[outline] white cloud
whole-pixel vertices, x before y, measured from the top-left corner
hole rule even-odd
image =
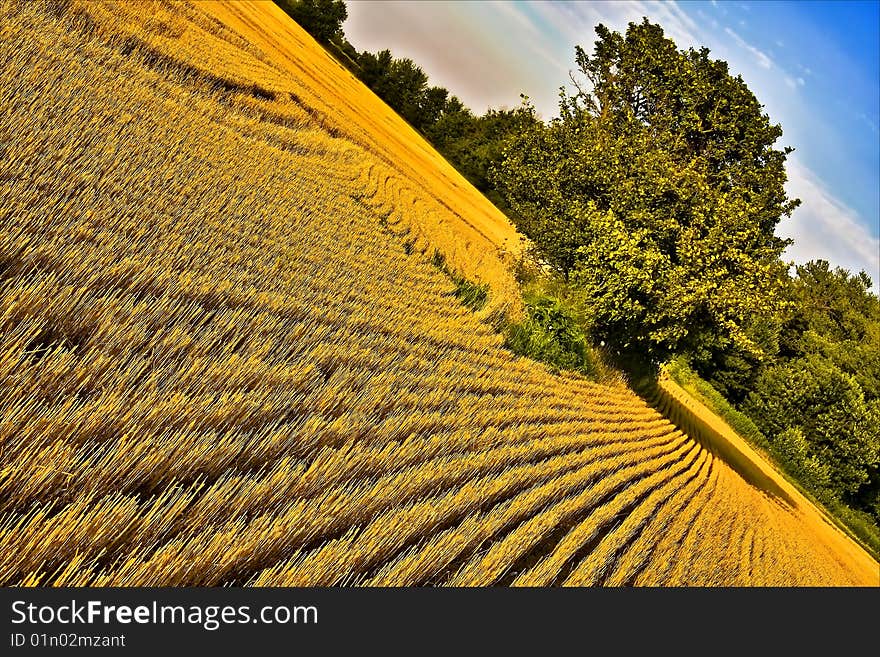
[[[538,0],[529,3],[529,7],[561,35],[569,38],[572,43],[578,43],[585,46],[591,45],[595,39],[594,26],[600,22],[617,31],[625,31],[629,22],[640,22],[644,16],[662,25],[665,32],[681,45],[696,45],[698,41],[699,28],[690,16],[680,8],[676,2],[663,2],[655,0],[649,0],[619,3],[610,2],[592,3],[551,3]]]
[[[664,31],[674,40],[679,47],[698,47],[704,44],[700,34],[700,28],[687,13],[682,10],[676,2],[646,2],[636,4],[640,9],[640,15],[648,16],[651,20],[658,23],[664,27]]]
[[[490,4],[494,9],[511,18],[532,37],[537,38],[541,38],[541,34],[537,27],[532,22],[519,8],[515,3],[504,2],[503,0],[493,0]]]
[[[709,16],[703,11],[698,9],[697,14],[703,22],[712,25],[713,29],[717,29],[719,25],[717,20]]]
[[[748,43],[734,31],[728,27],[724,30],[739,46],[747,50],[754,56],[757,63],[761,68],[769,69],[773,67],[773,63],[769,56],[754,46]]]
[[[523,68],[523,59],[543,60],[545,72],[543,82],[516,90],[528,94],[541,115],[547,118],[556,115],[558,108],[558,90],[560,85],[567,84],[569,71],[575,68],[573,48],[576,43],[590,52],[596,38],[595,27],[599,22],[614,30],[624,32],[630,22],[640,22],[644,16],[663,26],[665,33],[681,47],[700,46],[705,42],[700,37],[700,27],[676,3],[647,0],[635,2],[608,2],[592,3],[584,2],[554,3],[538,0],[519,2],[509,0],[485,4],[498,15],[494,27],[498,30],[505,29],[516,49],[504,68],[518,71]],[[387,3],[389,12],[406,3]],[[477,7],[482,3],[452,3],[453,5]],[[428,12],[438,3],[422,3]],[[470,82],[473,76],[462,73]]]
[[[780,236],[793,238],[795,243],[787,249],[785,256],[799,264],[814,259],[826,259],[834,265],[843,266],[854,273],[864,269],[876,284],[880,283],[880,239],[872,235],[869,229],[859,221],[857,213],[833,195],[816,175],[791,155],[787,162],[788,181],[786,188],[789,196],[802,199],[801,206],[795,210],[790,218],[784,218],[777,231]]]

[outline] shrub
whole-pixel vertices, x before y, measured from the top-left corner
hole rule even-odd
[[[559,370],[573,370],[589,376],[596,376],[597,368],[591,353],[585,328],[578,320],[573,310],[558,299],[544,294],[538,294],[526,299],[526,317],[522,322],[509,324],[506,331],[506,345],[514,352],[548,364]]]

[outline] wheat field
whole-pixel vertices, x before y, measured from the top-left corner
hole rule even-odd
[[[879,585],[880,565],[795,492],[785,496],[749,480],[714,451],[683,432],[620,381],[595,383],[510,354],[492,325],[495,317],[520,312],[509,260],[521,243],[510,223],[402,121],[271,3],[1,1],[0,19],[0,585],[484,586],[489,585]],[[430,262],[436,250],[460,274],[490,287],[490,303],[477,314],[459,304],[451,281]]]

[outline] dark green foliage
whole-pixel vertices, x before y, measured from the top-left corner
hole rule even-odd
[[[787,464],[787,470],[801,482],[807,484],[810,490],[825,490],[831,485],[831,469],[828,464],[811,453],[810,445],[803,432],[799,427],[791,427],[776,435],[773,442],[773,447],[781,462]]]
[[[678,352],[706,359],[714,352],[735,348],[759,360],[765,355],[748,330],[755,314],[776,314],[782,305],[781,289],[786,267],[779,257],[787,243],[773,235],[776,224],[798,204],[786,197],[784,162],[788,151],[772,148],[780,134],[741,78],[729,75],[726,63],[709,59],[708,50],[680,52],[657,24],[631,24],[624,36],[600,25],[593,57],[577,48],[577,66],[592,84],[591,92],[561,93],[560,118],[546,125],[538,123],[511,139],[497,177],[519,228],[538,245],[546,262],[585,293],[593,315],[593,334],[620,352],[633,352],[657,363]]]
[[[880,464],[880,441],[877,436],[880,418],[878,405],[866,402],[863,392],[854,377],[845,373],[831,361],[817,353],[768,367],[758,379],[754,389],[743,405],[743,411],[753,418],[762,431],[775,439],[787,432],[798,429],[806,438],[805,448],[808,455],[817,458],[829,467],[829,484],[839,496],[852,495],[869,482],[869,470]]]
[[[764,366],[773,360],[780,350],[780,334],[784,320],[784,313],[770,315],[756,314],[745,324],[744,329],[750,340],[760,347],[763,357],[759,358],[743,349],[730,345],[725,348],[719,347],[711,349],[700,357],[692,356],[689,362],[694,369],[728,400],[736,405],[741,404],[752,389]],[[780,291],[784,301],[783,307],[792,308],[794,301],[789,285]]]
[[[478,189],[488,195],[495,204],[506,209],[503,199],[494,187],[490,172],[501,162],[504,147],[509,138],[537,122],[533,112],[523,107],[510,110],[489,110],[482,116],[476,117],[453,96],[435,123],[427,129],[426,135],[442,154]]]
[[[428,77],[421,68],[409,59],[398,59],[393,57],[388,49],[374,54],[365,51],[358,56],[357,61],[359,68],[358,74],[361,80],[401,116],[417,129],[424,131],[438,121],[446,106],[448,91],[444,88],[428,85]]]
[[[701,362],[691,359],[696,370],[753,420],[769,442],[774,454],[790,473],[824,501],[833,500],[837,508],[849,507],[880,523],[880,300],[869,291],[872,283],[864,272],[855,276],[840,268],[832,269],[826,261],[818,260],[796,267],[796,276],[788,280],[784,291],[788,302],[783,311],[752,323],[753,335],[764,344],[768,358],[758,361],[733,350],[722,351]]]
[[[573,309],[557,298],[539,293],[527,295],[525,300],[526,316],[522,322],[509,324],[506,330],[506,346],[516,353],[545,363],[557,369],[576,371],[589,376],[597,376],[597,368],[592,355],[586,329],[583,322],[579,320]]]
[[[342,34],[342,25],[347,17],[347,11],[344,0],[274,0],[278,6],[318,41],[327,45],[332,39]]]
[[[870,293],[872,282],[864,271],[855,276],[841,268],[831,269],[827,261],[819,260],[797,267],[797,275],[792,284],[794,306],[781,331],[780,340],[785,346],[785,356],[791,358],[817,353],[827,358],[843,371],[853,376],[868,399],[880,399],[880,301],[876,295]]]
[[[841,268],[831,269],[827,262],[819,260],[798,267],[788,287],[792,303],[790,311],[780,317],[778,332],[779,353],[760,368],[741,406],[779,449],[785,448],[796,431],[803,437],[804,458],[822,464],[824,474],[814,476],[815,483],[825,494],[872,515],[880,523],[880,357],[880,300],[869,292],[872,283],[864,272],[854,276]],[[719,368],[715,376],[726,376],[725,368]]]

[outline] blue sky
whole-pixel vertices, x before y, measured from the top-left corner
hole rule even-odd
[[[789,194],[802,199],[802,206],[780,223],[777,233],[796,240],[785,256],[796,263],[819,257],[854,271],[865,269],[873,279],[875,294],[880,286],[880,45],[880,2],[738,2],[734,1],[700,2],[563,2],[514,0],[431,2],[349,0],[345,32],[356,48],[372,50],[390,48],[395,55],[411,57],[429,74],[433,83],[447,87],[475,111],[518,104],[520,92],[527,94],[545,119],[556,114],[559,87],[567,83],[576,43],[591,51],[597,22],[622,32],[628,23],[646,17],[661,25],[680,48],[709,46],[713,57],[726,60],[734,74],[741,74],[774,123],[781,123],[784,133],[777,146],[790,145],[797,150],[788,158]]]

